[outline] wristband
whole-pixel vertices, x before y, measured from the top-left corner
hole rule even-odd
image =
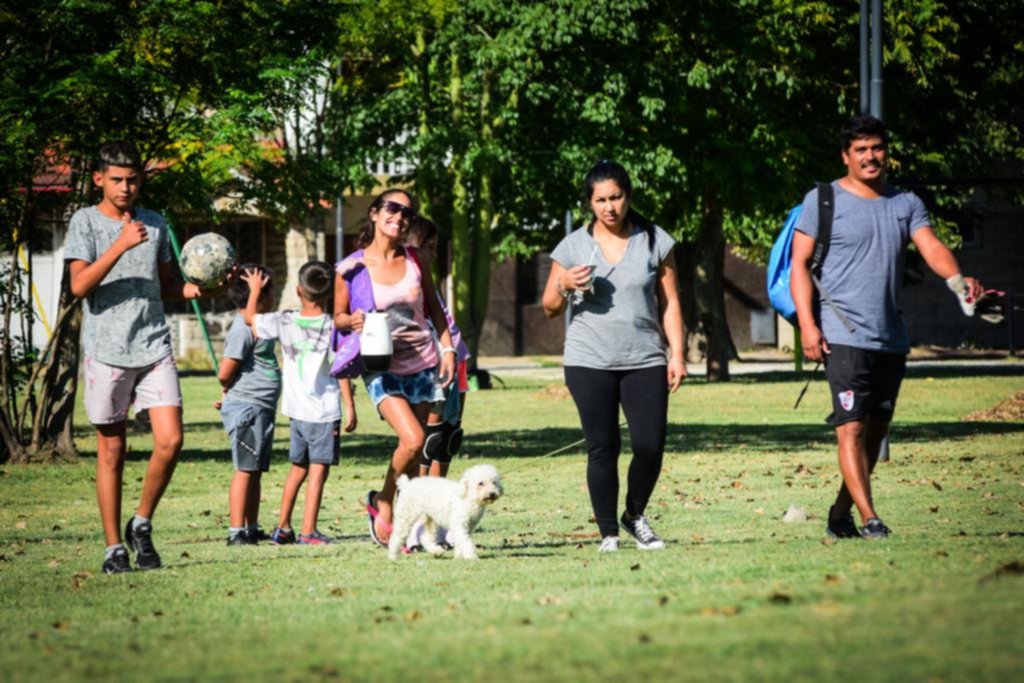
[[[560,280],[557,280],[556,283],[557,290],[561,298],[568,300],[572,294],[571,290],[565,289],[561,284]]]
[[[441,354],[442,356],[447,353],[450,353],[457,356],[457,350],[453,347],[449,346],[447,347],[443,347],[441,350]]]

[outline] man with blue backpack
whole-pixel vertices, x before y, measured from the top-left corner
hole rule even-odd
[[[899,307],[907,245],[912,240],[926,264],[958,295],[964,312],[970,315],[983,290],[975,279],[962,277],[955,257],[932,231],[924,203],[914,194],[886,184],[887,136],[882,120],[865,115],[850,119],[840,131],[841,153],[848,174],[829,184],[821,184],[806,195],[792,240],[791,292],[801,333],[802,350],[807,359],[824,363],[834,410],[826,421],[836,429],[840,467],[844,482],[828,515],[827,534],[834,539],[858,538],[884,539],[891,533],[874,509],[870,480],[882,440],[886,437],[904,372],[909,342]],[[855,504],[863,526],[858,530],[851,513]]]

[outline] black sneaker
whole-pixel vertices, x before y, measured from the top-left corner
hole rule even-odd
[[[866,539],[875,540],[880,540],[888,538],[891,532],[879,518],[872,518],[867,520],[864,526],[861,530],[861,536]]]
[[[152,524],[148,522],[135,526],[133,517],[127,524],[125,530],[125,542],[136,554],[136,566],[142,570],[149,570],[161,568],[161,559],[154,546],[151,538],[152,530]]]
[[[834,507],[830,507],[826,532],[827,536],[837,540],[844,539],[861,538],[861,534],[858,530],[854,521],[852,513],[840,519],[836,519],[832,516]]]
[[[226,544],[229,546],[239,546],[255,544],[255,540],[251,540],[247,530],[242,530],[229,535]]]
[[[106,574],[114,574],[127,572],[131,571],[128,551],[123,547],[119,547],[102,563],[101,571]]]
[[[665,544],[652,529],[649,523],[643,515],[638,515],[628,522],[625,512],[619,521],[623,529],[636,539],[637,547],[642,550],[655,550],[664,548]]]

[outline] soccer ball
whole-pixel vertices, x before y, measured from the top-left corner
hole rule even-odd
[[[236,262],[235,252],[230,242],[223,236],[213,233],[202,233],[188,240],[182,249],[180,257],[181,270],[187,280],[203,289],[213,288],[220,284]]]

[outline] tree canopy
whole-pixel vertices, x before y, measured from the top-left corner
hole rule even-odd
[[[567,207],[580,225],[589,217],[579,198],[581,177],[596,160],[613,157],[628,167],[635,181],[634,205],[685,243],[681,288],[692,337],[703,340],[711,379],[727,379],[732,348],[724,317],[722,270],[726,242],[761,258],[785,212],[814,181],[840,174],[836,129],[858,109],[858,2],[813,0],[594,0],[585,4],[566,0],[242,0],[226,3],[209,0],[39,0],[0,7],[0,130],[0,250],[33,235],[34,217],[88,200],[87,161],[103,140],[130,138],[160,167],[146,191],[148,205],[216,218],[213,200],[229,194],[283,225],[304,223],[317,230],[317,210],[347,189],[373,187],[369,161],[403,159],[410,165],[391,181],[407,183],[452,245],[456,317],[474,346],[487,314],[490,265],[497,259],[527,255],[557,243]],[[940,222],[976,194],[976,176],[1020,176],[1024,155],[1023,16],[1014,0],[890,0],[885,3],[886,120],[892,132],[893,179],[924,193]],[[55,167],[67,167],[73,192],[47,194],[36,182]],[[5,324],[0,352],[13,364],[11,325]]]

